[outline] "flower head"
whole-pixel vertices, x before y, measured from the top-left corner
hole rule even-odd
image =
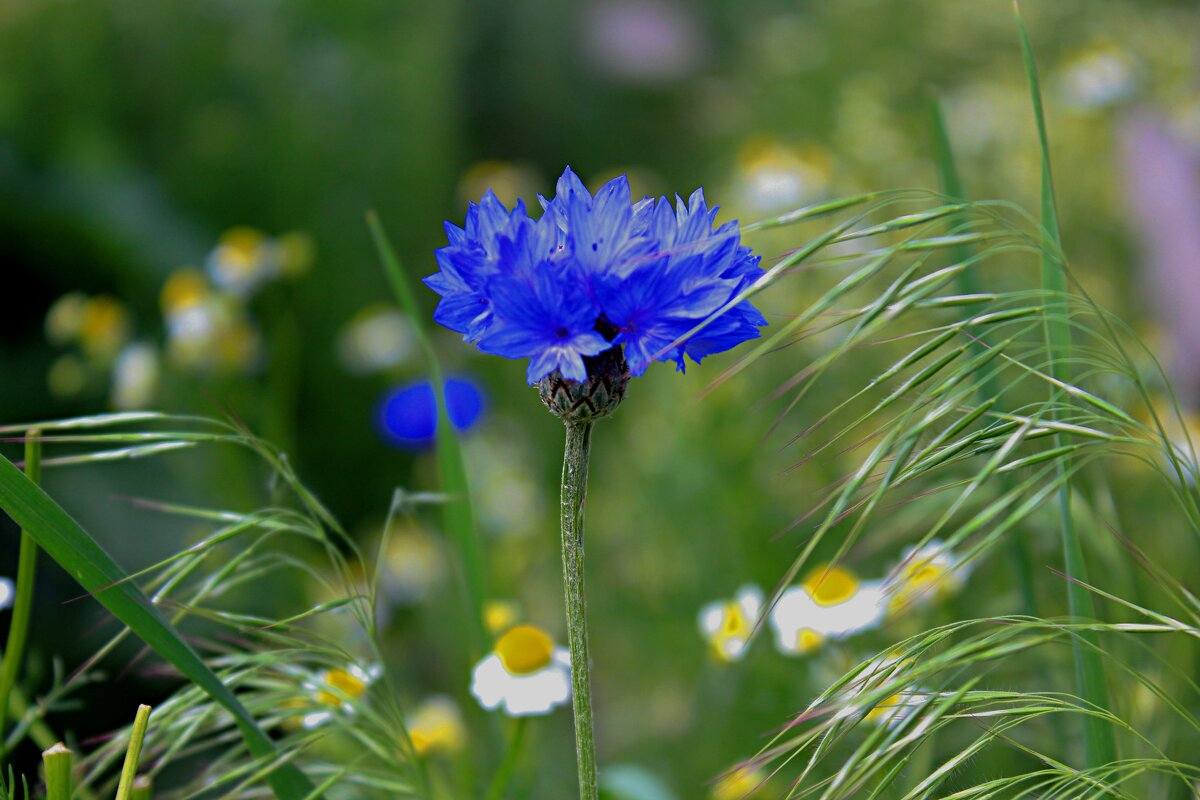
[[[510,716],[516,717],[545,714],[568,700],[571,694],[570,655],[567,650],[556,646],[548,634],[533,625],[519,625],[510,629],[499,638],[492,652],[478,663],[473,670],[471,692],[486,710],[501,708]]]
[[[399,309],[383,304],[376,304],[362,309],[345,325],[339,334],[336,345],[338,357],[344,368],[351,373],[361,375],[392,370],[402,365],[416,353],[416,340],[407,319]]]
[[[906,674],[913,665],[913,660],[886,653],[869,660],[843,691],[843,698],[852,713],[861,714],[864,721],[887,727],[895,727],[906,721],[937,697],[936,693],[910,685],[906,679]],[[888,685],[894,689],[893,693],[867,707],[869,697]]]
[[[590,376],[586,360],[613,348],[622,347],[631,374],[639,377],[653,360],[674,360],[682,371],[685,355],[696,361],[754,337],[767,320],[748,302],[730,302],[761,275],[757,257],[742,245],[736,221],[714,227],[717,208],[708,208],[701,189],[673,205],[665,198],[632,202],[626,177],[614,178],[593,196],[568,167],[559,180],[553,199],[540,198],[545,212],[535,220],[519,200],[510,211],[491,191],[469,207],[464,229],[447,222],[448,245],[436,251],[439,270],[424,281],[442,297],[434,318],[489,353],[528,361],[527,378],[530,385],[556,372],[569,381],[582,382]],[[705,320],[708,326],[681,344],[674,344]]]
[[[751,583],[740,588],[732,600],[709,603],[701,609],[698,622],[701,632],[709,643],[714,657],[721,661],[730,662],[740,660],[744,655],[751,634],[763,608],[763,591]]]
[[[15,598],[15,587],[13,581],[6,577],[0,577],[0,610],[6,609],[12,606]]]
[[[262,350],[261,335],[238,298],[214,287],[200,270],[185,267],[172,273],[163,286],[160,299],[167,335],[167,354],[173,364],[191,371],[201,372],[222,371],[249,372],[260,365]]]
[[[433,384],[426,379],[395,388],[385,395],[378,411],[379,428],[389,442],[405,449],[423,449],[433,444],[437,429],[438,409]],[[465,377],[445,379],[444,388],[449,420],[456,430],[464,432],[470,429],[479,421],[485,410],[485,401],[481,387],[472,379]]]
[[[403,607],[416,605],[425,600],[446,577],[447,566],[440,540],[417,525],[391,522],[392,529],[381,534],[386,542],[386,548],[383,553],[380,574],[380,587],[387,598],[394,606]]]
[[[764,771],[746,766],[741,766],[730,771],[721,777],[713,786],[710,796],[713,800],[743,800],[753,796],[766,785],[768,777]]]
[[[907,547],[885,583],[885,588],[888,594],[888,613],[896,613],[912,606],[926,604],[936,599],[946,597],[960,590],[970,572],[970,565],[940,540],[934,539],[919,547]]]
[[[885,595],[880,581],[863,582],[850,570],[835,564],[815,567],[800,585],[790,587],[782,593],[771,612],[770,621],[775,633],[778,650],[788,654],[805,654],[818,648],[827,639],[841,639],[875,627],[883,620]]]
[[[107,364],[116,356],[129,337],[132,325],[130,314],[124,303],[108,295],[87,296],[79,292],[71,292],[58,299],[48,310],[45,321],[45,331],[50,343],[57,345],[78,344],[84,353],[94,362]]]
[[[304,715],[302,721],[303,727],[311,730],[331,720],[336,712],[351,714],[355,712],[357,704],[363,699],[372,684],[383,672],[377,664],[366,668],[355,664],[322,670],[312,679],[305,682],[304,686],[314,703],[326,709]]]
[[[161,371],[158,350],[152,345],[145,342],[136,342],[125,347],[116,358],[112,370],[111,404],[115,409],[126,410],[146,408],[151,404],[158,389]]]
[[[505,600],[487,600],[484,605],[483,613],[485,626],[491,635],[500,635],[514,626],[520,614],[520,607],[515,601]]]
[[[463,749],[466,737],[466,730],[459,707],[450,698],[442,696],[433,696],[423,701],[414,709],[407,722],[407,731],[415,753],[419,756],[425,756],[440,752],[451,753]]]

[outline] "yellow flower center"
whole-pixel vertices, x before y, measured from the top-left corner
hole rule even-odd
[[[850,599],[858,592],[859,582],[853,572],[837,566],[827,565],[818,567],[809,573],[803,583],[804,587],[817,604],[827,606],[837,605]]]
[[[798,632],[796,640],[796,648],[799,653],[808,653],[820,647],[824,641],[824,636],[814,630],[807,628],[803,628]]]
[[[82,305],[80,323],[80,337],[84,350],[94,356],[113,356],[127,337],[130,323],[128,313],[123,305],[113,298],[101,295],[89,299]]]
[[[257,258],[266,240],[265,235],[255,229],[244,227],[229,229],[220,239],[219,245],[223,250],[223,254],[239,266],[248,266]]]
[[[944,567],[929,560],[915,561],[904,567],[902,581],[888,604],[888,612],[894,614],[900,612],[908,605],[928,599],[931,590],[941,591],[946,588],[944,581],[948,572]]]
[[[749,638],[751,631],[751,626],[738,602],[732,601],[725,604],[722,609],[722,620],[720,628],[714,634],[711,642],[715,656],[721,660],[731,660],[734,654],[728,651],[725,646],[730,641],[742,642]]]
[[[408,732],[415,753],[419,756],[424,756],[437,751],[454,751],[462,748],[466,734],[456,709],[440,704],[427,704],[417,711],[409,725]]]
[[[724,777],[714,785],[711,796],[715,800],[741,800],[747,797],[764,783],[764,777],[761,772],[740,767]]]
[[[340,706],[348,699],[352,700],[361,697],[366,691],[368,687],[366,682],[348,670],[340,669],[331,669],[323,674],[323,683],[335,691],[321,690],[317,693],[317,702],[325,705]]]
[[[504,667],[510,674],[519,675],[529,674],[542,669],[550,663],[553,655],[554,647],[552,639],[540,629],[529,625],[520,625],[509,630],[496,642],[495,651]]]
[[[928,561],[918,565],[908,576],[908,584],[914,588],[924,588],[933,586],[940,582],[945,574],[945,569]]]
[[[169,276],[162,289],[160,296],[160,305],[163,311],[168,314],[195,304],[203,300],[209,291],[207,282],[203,274],[193,268],[184,268],[175,271]]]
[[[904,704],[904,700],[900,694],[895,694],[881,702],[867,713],[865,719],[868,721],[876,723],[883,723],[889,720],[896,714],[898,709]]]
[[[501,633],[513,626],[516,621],[518,612],[515,603],[495,600],[486,602],[484,610],[485,626],[493,635]]]

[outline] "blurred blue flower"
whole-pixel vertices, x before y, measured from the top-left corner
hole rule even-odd
[[[437,410],[434,388],[429,379],[405,384],[388,391],[379,406],[378,417],[379,428],[385,439],[394,445],[407,449],[423,449],[433,444],[437,422]],[[471,378],[452,377],[445,380],[447,411],[451,423],[458,432],[466,432],[478,423],[485,410],[485,397],[481,386]]]
[[[713,228],[717,209],[708,207],[700,189],[685,202],[677,196],[674,208],[666,198],[633,202],[625,175],[608,182],[593,197],[569,167],[558,181],[554,199],[539,198],[545,211],[539,220],[531,218],[521,200],[509,211],[489,189],[478,205],[470,204],[464,229],[446,222],[449,244],[435,252],[440,270],[424,280],[441,298],[434,320],[478,344],[480,350],[513,359],[529,359],[527,378],[530,385],[558,370],[566,380],[583,381],[588,377],[584,358],[621,345],[632,375],[641,376],[652,360],[673,360],[682,372],[686,355],[696,361],[758,336],[767,320],[747,301],[725,308],[734,297],[762,275],[758,257],[741,244],[737,221]],[[681,344],[670,346],[702,321],[712,318],[705,329]]]

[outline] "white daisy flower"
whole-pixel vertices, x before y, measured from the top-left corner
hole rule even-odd
[[[114,363],[112,371],[111,405],[118,410],[132,410],[146,408],[151,405],[158,390],[161,372],[157,348],[146,342],[138,342],[126,346],[120,353]]]
[[[365,668],[355,665],[349,665],[344,668],[336,668],[321,670],[314,679],[303,684],[317,704],[334,709],[329,711],[319,711],[303,715],[302,724],[306,729],[313,729],[327,722],[332,718],[335,711],[340,711],[347,714],[354,713],[356,704],[364,697],[371,685],[382,673],[382,669],[378,664]]]
[[[734,769],[723,776],[713,786],[709,795],[712,800],[744,800],[751,797],[757,792],[765,787],[769,779],[769,775],[764,770],[743,766]]]
[[[1141,76],[1141,66],[1130,53],[1110,44],[1102,43],[1078,53],[1065,64],[1056,77],[1059,93],[1066,104],[1081,110],[1089,110],[1111,106],[1131,96],[1137,90]]]
[[[869,722],[887,727],[893,727],[898,726],[927,704],[932,697],[931,693],[913,689],[897,692],[879,703],[866,714],[864,719]]]
[[[835,565],[826,565],[813,569],[801,584],[789,588],[782,593],[771,612],[770,621],[775,632],[777,649],[786,654],[805,654],[818,648],[826,639],[837,640],[878,626],[884,617],[885,597],[881,581],[861,581],[851,570]]]
[[[350,373],[361,375],[390,370],[400,366],[410,359],[417,351],[416,341],[408,320],[400,310],[385,304],[375,304],[362,309],[345,325],[339,334],[336,345],[338,357],[343,367]]]
[[[790,147],[772,137],[756,137],[746,142],[739,151],[736,187],[742,203],[757,212],[764,213],[797,207],[815,201],[825,194],[829,184],[831,158],[828,152],[816,146]]]
[[[909,546],[903,552],[899,563],[893,568],[885,582],[885,589],[888,596],[887,609],[889,614],[895,614],[909,607],[926,604],[938,598],[944,598],[961,590],[973,567],[937,538],[919,547]]]
[[[935,698],[935,693],[916,687],[902,686],[889,696],[877,703],[862,716],[865,721],[888,727],[898,726]],[[852,706],[861,702],[865,695],[903,677],[903,671],[913,663],[913,659],[899,659],[895,656],[881,655],[872,660],[846,688],[846,702]]]
[[[0,611],[9,608],[13,605],[15,596],[15,587],[13,581],[6,577],[0,577]]]
[[[412,606],[423,602],[445,579],[447,567],[441,541],[415,523],[395,529],[388,537],[381,572],[381,586],[389,600],[396,606]]]
[[[493,651],[475,666],[473,673],[471,692],[486,710],[501,708],[507,715],[515,717],[546,714],[554,708],[567,702],[571,695],[570,654],[568,650],[555,646],[550,636],[539,628],[529,625],[520,625],[510,629],[497,641]]]
[[[414,750],[418,756],[424,756],[439,752],[451,753],[462,749],[466,739],[466,729],[458,705],[450,698],[443,696],[432,696],[423,701],[414,709],[407,722],[407,731]]]
[[[711,647],[713,655],[720,661],[731,662],[739,660],[744,656],[750,636],[762,612],[764,598],[762,590],[753,584],[746,584],[740,588],[732,600],[715,601],[704,606],[700,611],[698,620],[700,631]]]
[[[282,270],[282,251],[278,242],[259,231],[248,227],[235,227],[225,232],[209,255],[206,264],[208,274],[215,285],[221,289],[241,297],[250,295],[265,282],[277,276]]]
[[[1154,404],[1153,415],[1156,419],[1146,415],[1143,421],[1157,432],[1157,425],[1161,425],[1165,434],[1165,447],[1159,455],[1159,461],[1167,475],[1175,479],[1181,471],[1183,481],[1190,486],[1194,486],[1200,473],[1200,465],[1197,460],[1197,452],[1200,448],[1200,415],[1186,408],[1177,410],[1169,401],[1158,400]],[[1155,436],[1154,442],[1157,446],[1161,441]]]

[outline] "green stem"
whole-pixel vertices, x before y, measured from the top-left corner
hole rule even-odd
[[[151,800],[152,796],[152,779],[147,775],[139,775],[134,780],[130,800]]]
[[[0,667],[0,732],[4,730],[10,695],[22,663],[31,614],[38,547],[32,536],[23,529],[21,533],[15,597],[3,663]],[[41,452],[40,431],[32,430],[27,433],[25,440],[25,472],[35,484],[41,481]]]
[[[515,728],[505,757],[494,777],[486,796],[487,800],[501,800],[505,793],[517,765],[524,740],[528,717],[520,717],[516,719]]]
[[[148,724],[151,709],[149,705],[141,704],[138,708],[132,728],[124,762],[117,791],[116,800],[131,800],[137,771],[138,763]]]
[[[60,741],[43,752],[43,759],[44,773],[47,790],[46,796],[47,800],[70,800],[72,792],[72,752]]]
[[[590,667],[587,636],[584,561],[584,515],[592,423],[565,421],[566,436],[561,491],[561,519],[564,580],[569,646],[571,652],[573,703],[580,796],[581,800],[596,800],[598,791],[590,681]]]

